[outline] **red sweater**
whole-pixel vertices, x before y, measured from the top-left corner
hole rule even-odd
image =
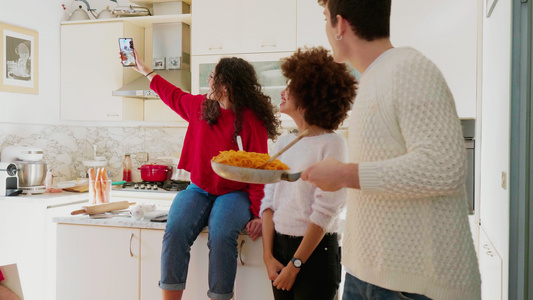
[[[191,181],[206,192],[216,195],[221,195],[234,191],[243,191],[248,192],[251,203],[250,209],[253,215],[258,216],[261,201],[264,195],[264,185],[243,183],[227,180],[214,173],[211,166],[211,159],[221,151],[230,150],[238,150],[238,144],[233,140],[234,124],[236,117],[232,110],[220,109],[220,115],[216,125],[211,126],[201,118],[202,112],[202,103],[205,99],[205,95],[193,95],[183,91],[157,75],[151,81],[150,88],[156,92],[164,103],[177,113],[185,120],[189,122],[179,163],[178,168],[188,170],[191,174]],[[268,153],[268,133],[260,120],[255,116],[251,110],[247,109],[243,111],[243,121],[242,130],[239,135],[241,136],[244,150],[249,152]]]

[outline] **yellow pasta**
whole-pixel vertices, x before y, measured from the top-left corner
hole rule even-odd
[[[228,151],[221,151],[219,155],[213,157],[213,161],[224,164],[241,167],[259,169],[260,166],[270,159],[270,157],[268,154],[252,152],[230,150]],[[286,164],[282,163],[278,158],[274,160],[262,169],[271,170],[286,170],[290,169]]]

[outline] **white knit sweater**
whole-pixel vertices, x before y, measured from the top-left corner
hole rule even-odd
[[[323,228],[326,232],[331,233],[339,231],[339,214],[345,206],[347,191],[343,189],[336,192],[325,192],[306,181],[299,180],[295,182],[282,181],[274,184],[265,184],[265,195],[262,201],[260,215],[268,208],[274,210],[273,220],[276,231],[282,234],[293,236],[304,236],[308,227],[311,222]],[[341,135],[334,133],[315,136],[305,137],[280,156],[279,159],[291,168],[289,172],[293,173],[302,171],[312,164],[323,160],[328,157],[332,157],[347,163],[348,155],[346,139]],[[274,152],[279,151],[297,137],[293,133],[285,136],[280,137],[274,148]]]
[[[468,221],[468,209],[465,190],[466,156],[461,127],[452,95],[441,73],[433,63],[413,48],[395,48],[385,52],[362,74],[357,95],[349,122],[349,141],[350,161],[359,163],[360,190],[351,189],[348,194],[347,207],[347,221],[343,242],[343,264],[351,274],[362,280],[388,289],[423,294],[433,299],[480,299],[480,275],[475,251]]]

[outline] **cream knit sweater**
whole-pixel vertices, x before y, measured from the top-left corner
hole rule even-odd
[[[412,48],[395,48],[385,52],[362,74],[357,95],[349,122],[349,141],[350,161],[359,163],[360,190],[350,189],[347,202],[347,221],[343,242],[343,264],[351,274],[364,281],[393,290],[422,294],[434,299],[480,299],[480,277],[477,259],[469,226],[465,188],[466,156],[461,127],[452,95],[440,71],[431,61]]]

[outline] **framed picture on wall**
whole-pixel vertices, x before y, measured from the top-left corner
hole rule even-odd
[[[495,7],[498,0],[485,0],[486,2],[486,16],[488,19],[492,13]]]
[[[38,94],[39,90],[38,79],[38,32],[8,24],[0,23],[0,72],[1,76],[0,81],[0,91],[33,94]]]
[[[165,68],[165,58],[163,57],[161,58],[153,58],[153,69],[156,70],[164,70]]]

